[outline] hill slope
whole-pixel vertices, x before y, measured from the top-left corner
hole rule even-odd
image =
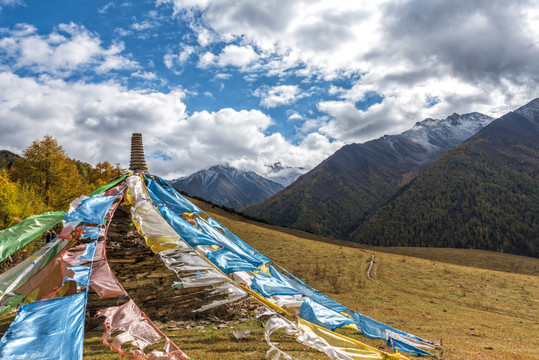
[[[530,103],[494,121],[466,143],[447,153],[404,189],[391,201],[380,209],[362,226],[353,235],[353,240],[376,245],[391,246],[427,246],[473,248],[501,251],[539,257],[539,98]]]
[[[353,144],[345,146],[308,173],[302,176],[287,188],[262,203],[247,208],[243,210],[247,214],[268,220],[273,223],[313,232],[320,235],[346,238],[371,214],[383,203],[389,199],[402,185],[408,182],[445,152],[473,135],[492,120],[490,117],[476,113],[461,115],[454,114],[443,120],[427,119],[417,124],[410,130],[400,135],[387,136],[362,144]]]
[[[434,340],[443,340],[444,349],[443,358],[447,360],[475,359],[480,360],[537,359],[537,353],[532,350],[539,348],[539,339],[536,335],[539,328],[539,259],[483,251],[455,249],[416,248],[416,254],[422,254],[423,259],[395,254],[382,253],[378,248],[362,246],[356,243],[330,240],[293,230],[254,223],[195,200],[197,205],[218,221],[257,249],[311,285],[340,302],[379,320]],[[258,321],[247,321],[241,320],[221,324],[214,320],[199,322],[195,320],[176,323],[178,327],[174,330],[174,324],[163,325],[163,331],[172,338],[181,339],[181,349],[194,359],[262,359],[268,349],[264,339],[264,330]],[[282,349],[298,359],[328,359],[328,357],[311,349],[298,347],[294,339],[284,334],[277,334],[271,337]],[[86,360],[103,360],[102,333],[94,332],[85,336],[85,342],[96,345],[84,353]],[[501,271],[511,269],[514,262],[528,267],[527,275],[481,269],[476,267],[477,262],[498,266]],[[344,334],[376,347],[384,347],[383,342],[367,339],[351,330]],[[251,332],[247,339],[238,341],[229,332],[239,330]],[[370,279],[366,276],[370,259],[374,253],[375,260]],[[459,259],[460,266],[441,262],[439,259]],[[120,356],[113,354],[110,359],[121,360]],[[463,267],[462,259],[472,260]]]
[[[204,170],[199,171],[186,177],[170,181],[170,182],[177,190],[186,192],[191,195],[200,197],[217,204],[237,209],[263,201],[280,190],[284,188],[284,186],[273,181],[267,179],[251,171],[242,171],[226,165],[216,165]]]
[[[5,168],[10,169],[18,158],[20,158],[20,156],[11,152],[7,150],[0,150],[0,168]]]

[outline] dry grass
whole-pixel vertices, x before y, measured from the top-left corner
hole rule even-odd
[[[326,239],[293,230],[252,223],[197,202],[209,214],[254,247],[305,281],[348,307],[388,324],[431,340],[442,341],[444,346],[443,359],[539,359],[539,259],[527,258],[481,251],[448,249],[372,248],[346,242]],[[227,324],[193,322],[163,327],[163,331],[194,359],[264,359],[268,347],[264,340],[261,324],[254,319],[249,321],[237,321]],[[85,359],[121,359],[121,357],[103,346],[100,332],[88,332],[85,338]],[[324,355],[305,348],[283,333],[277,333],[272,340],[279,342],[279,347],[300,359],[326,359]],[[237,330],[248,330],[252,333],[248,340],[235,340],[229,333]],[[374,346],[383,346],[382,342],[365,339],[346,330],[346,335],[355,337]],[[372,280],[368,279],[366,274],[371,255],[375,254],[375,263],[371,272]],[[3,317],[0,327],[5,329],[9,319]]]
[[[367,247],[343,241],[328,241],[312,235],[285,228],[286,233],[280,232],[279,228],[252,223],[213,209],[216,219],[270,258],[316,288],[349,307],[388,324],[431,340],[442,341],[445,349],[443,359],[539,359],[539,259],[475,250],[419,248],[381,248]],[[367,279],[366,271],[373,252],[375,256],[375,264],[371,273],[373,280]],[[335,273],[339,275],[336,285],[334,280]]]

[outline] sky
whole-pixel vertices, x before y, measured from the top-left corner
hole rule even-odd
[[[345,144],[366,142],[384,135],[401,133],[427,117],[441,119],[455,113],[480,112],[497,118],[539,96],[539,1],[463,0],[329,0],[149,0],[111,1],[89,0],[0,0],[0,148],[20,154],[33,142],[50,133],[72,158],[95,164],[104,160],[128,169],[131,133],[142,132],[149,172],[171,180],[217,164],[226,164],[265,175],[273,163],[310,170]]]

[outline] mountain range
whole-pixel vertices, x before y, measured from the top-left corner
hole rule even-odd
[[[528,104],[494,121],[465,143],[448,152],[410,183],[399,190],[399,194],[382,206],[360,227],[351,236],[352,240],[375,245],[389,246],[423,246],[475,248],[539,257],[539,98]]]
[[[287,226],[321,235],[381,246],[426,246],[472,248],[492,250],[539,257],[539,98],[497,119],[478,113],[454,114],[444,119],[424,119],[409,130],[397,135],[389,135],[364,143],[344,146],[313,169],[302,175],[305,169],[287,167],[278,162],[268,166],[267,175],[277,182],[248,171],[239,170],[226,165],[218,165],[169,182],[177,189],[278,225]],[[0,153],[0,168],[9,168],[19,156],[3,149]]]
[[[454,114],[442,120],[429,119],[419,122],[411,129],[399,135],[389,135],[361,144],[351,144],[343,147],[312,170],[298,178],[294,183],[262,203],[251,206],[243,210],[246,214],[263,219],[276,224],[292,227],[321,235],[347,239],[357,228],[385,202],[395,195],[400,188],[408,183],[448,150],[474,135],[494,119],[478,112],[462,115]]]
[[[197,196],[216,204],[232,208],[238,210],[245,207],[262,201],[266,199],[284,188],[283,185],[263,177],[251,171],[245,171],[237,169],[227,165],[216,165],[207,169],[201,170],[186,177],[176,179],[170,181],[173,187],[180,191],[183,191],[193,196]]]

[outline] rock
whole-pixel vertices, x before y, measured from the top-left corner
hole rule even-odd
[[[250,331],[246,330],[247,331],[234,331],[229,334],[232,334],[235,338],[237,340],[244,340],[248,339],[250,335]]]

